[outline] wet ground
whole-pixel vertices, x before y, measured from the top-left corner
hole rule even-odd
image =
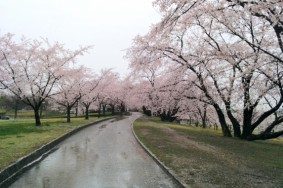
[[[162,171],[158,165],[143,151],[134,138],[131,131],[131,124],[140,114],[135,113],[131,116],[123,119],[110,120],[90,127],[83,130],[69,138],[59,145],[57,150],[46,158],[40,163],[36,165],[20,177],[15,183],[10,186],[12,188],[56,188],[89,188],[93,187],[98,188],[122,188],[126,187],[141,188],[157,188],[176,187],[170,177]]]

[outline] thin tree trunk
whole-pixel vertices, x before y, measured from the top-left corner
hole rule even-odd
[[[222,132],[223,136],[228,137],[232,137],[231,131],[230,131],[226,122],[225,117],[223,113],[217,104],[215,104],[213,105],[217,113],[218,117],[222,130]]]
[[[102,116],[101,115],[101,103],[99,103],[98,113],[98,117]]]
[[[15,102],[16,102],[15,106],[14,117],[15,120],[17,118],[18,110],[18,101],[17,98]]]
[[[254,111],[247,109],[245,109],[244,112],[243,127],[243,129],[241,137],[242,139],[246,139],[252,135],[251,129],[252,119],[252,112]]]
[[[40,126],[41,124],[40,116],[39,112],[39,108],[34,108],[35,125],[37,126]]]
[[[105,116],[106,109],[106,105],[102,105],[103,109],[103,116]]]
[[[88,120],[89,118],[89,105],[86,105],[85,108],[85,119]]]
[[[40,108],[40,117],[42,117],[43,107],[43,105],[41,105]]]
[[[71,113],[71,107],[68,106],[67,109],[67,123],[70,123],[71,121],[70,111]]]
[[[206,126],[207,128],[206,123],[206,114],[203,119],[202,117],[202,126],[205,130]]]
[[[75,117],[78,117],[78,102],[77,102],[75,110]]]
[[[115,110],[115,108],[113,104],[111,107],[112,116],[113,114],[114,116]]]

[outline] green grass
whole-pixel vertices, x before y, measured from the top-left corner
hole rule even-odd
[[[97,120],[98,119],[93,117],[88,120],[84,120],[84,118],[72,118],[71,123],[67,124],[65,118],[41,119],[42,125],[38,127],[34,126],[35,123],[33,119],[27,119],[5,120],[0,120],[0,169],[2,169],[17,159],[29,153],[52,140],[60,136],[69,131],[75,127]]]
[[[134,122],[134,129],[137,135],[146,146],[162,161],[170,168],[174,170],[182,180],[192,187],[283,187],[283,139],[277,139],[266,141],[257,141],[251,142],[235,139],[222,137],[220,131],[216,131],[209,129],[205,129],[180,125],[172,123],[164,123],[155,118],[144,117]]]
[[[49,110],[48,111],[44,110],[42,112],[42,117],[43,119],[48,118],[61,117],[65,117],[66,115],[66,113],[57,111]],[[17,117],[20,118],[33,118],[34,116],[34,111],[32,110],[19,110],[17,113]],[[8,110],[0,109],[0,113],[10,116],[12,118],[14,118],[15,112],[12,110]],[[89,116],[98,116],[98,113],[89,113]],[[111,112],[106,111],[105,116],[110,116],[112,115]],[[71,114],[71,117],[75,117],[75,114]]]

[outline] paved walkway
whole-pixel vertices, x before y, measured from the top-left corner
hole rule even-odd
[[[148,155],[143,151],[134,138],[131,131],[131,124],[135,119],[139,117],[139,113],[134,113],[133,115],[124,119],[116,120],[110,120],[85,129],[67,139],[58,146],[58,150],[51,154],[41,162],[28,171],[18,180],[9,187],[16,188],[44,188],[89,188],[93,187],[98,188],[122,188],[126,187],[141,188],[159,188],[176,187],[172,181]]]

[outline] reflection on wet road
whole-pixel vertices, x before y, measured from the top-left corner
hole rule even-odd
[[[136,142],[131,132],[131,123],[140,115],[136,113],[127,118],[115,121],[111,120],[90,127],[83,130],[66,140],[58,146],[58,150],[51,154],[40,163],[36,165],[28,171],[13,184],[10,186],[13,188],[30,187],[43,188],[68,188],[75,187],[79,188],[102,187],[117,187],[121,188],[126,187],[155,187],[175,187],[172,181],[139,146]]]

